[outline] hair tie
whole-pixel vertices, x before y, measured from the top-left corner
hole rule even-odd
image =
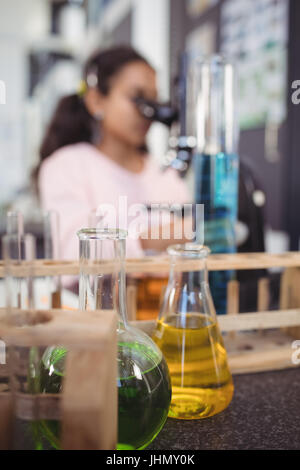
[[[87,91],[87,85],[85,80],[81,80],[78,86],[77,91],[77,95],[82,98],[85,94]]]

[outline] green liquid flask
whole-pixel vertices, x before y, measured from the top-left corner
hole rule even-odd
[[[116,310],[119,314],[118,331],[118,376],[115,383],[118,388],[118,440],[117,449],[124,450],[142,449],[148,446],[161,430],[167,418],[171,397],[171,386],[168,368],[162,353],[150,337],[141,331],[130,326],[127,320],[125,274],[124,267],[126,232],[121,230],[101,229],[85,229],[78,232],[80,243],[80,270],[79,301],[81,310]],[[56,346],[45,351],[41,363],[41,382],[42,392],[57,393],[61,391],[65,357],[68,352],[62,347]],[[54,421],[35,423],[35,435],[45,444],[51,448],[59,448],[59,423]]]

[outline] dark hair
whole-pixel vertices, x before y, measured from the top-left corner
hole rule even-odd
[[[35,172],[35,176],[37,176],[41,163],[55,151],[64,146],[81,142],[92,142],[95,125],[95,120],[88,111],[80,94],[74,94],[62,98],[58,104],[49,125],[40,149],[40,162],[38,167]],[[102,94],[107,95],[109,92],[112,78],[126,65],[132,62],[143,62],[149,65],[145,58],[129,46],[117,46],[101,51],[96,51],[88,60],[84,69],[84,79],[86,83],[89,79],[92,74],[96,80],[97,87]]]

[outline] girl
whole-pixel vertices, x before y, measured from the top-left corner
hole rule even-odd
[[[157,100],[156,77],[155,71],[145,59],[130,47],[114,47],[95,54],[88,60],[84,72],[84,86],[80,93],[62,98],[57,107],[41,147],[41,160],[38,172],[38,184],[42,207],[46,210],[56,210],[60,216],[61,248],[62,257],[66,259],[78,259],[78,244],[76,233],[79,229],[88,226],[89,213],[103,204],[110,204],[118,210],[120,196],[126,197],[128,207],[133,204],[170,203],[190,203],[190,197],[184,183],[171,168],[162,174],[159,167],[146,152],[146,137],[151,122],[140,114],[134,102],[139,97],[153,100]],[[153,240],[141,237],[128,237],[126,253],[127,257],[138,257],[143,255],[146,249],[164,250],[174,240],[161,238]]]

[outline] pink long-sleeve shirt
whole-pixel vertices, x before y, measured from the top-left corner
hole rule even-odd
[[[177,174],[175,170],[169,169],[164,172],[161,171],[157,163],[150,156],[145,158],[145,163],[142,173],[133,173],[123,168],[103,154],[90,144],[86,143],[80,143],[61,148],[44,161],[40,169],[38,182],[42,208],[46,210],[56,210],[60,217],[61,258],[66,259],[78,259],[79,253],[79,243],[76,232],[82,228],[88,227],[90,213],[102,204],[112,204],[118,212],[120,196],[126,196],[128,208],[133,204],[174,203],[182,204],[191,202],[191,197],[185,183]],[[133,258],[142,256],[143,252],[140,240],[129,236],[126,242],[126,256]]]

